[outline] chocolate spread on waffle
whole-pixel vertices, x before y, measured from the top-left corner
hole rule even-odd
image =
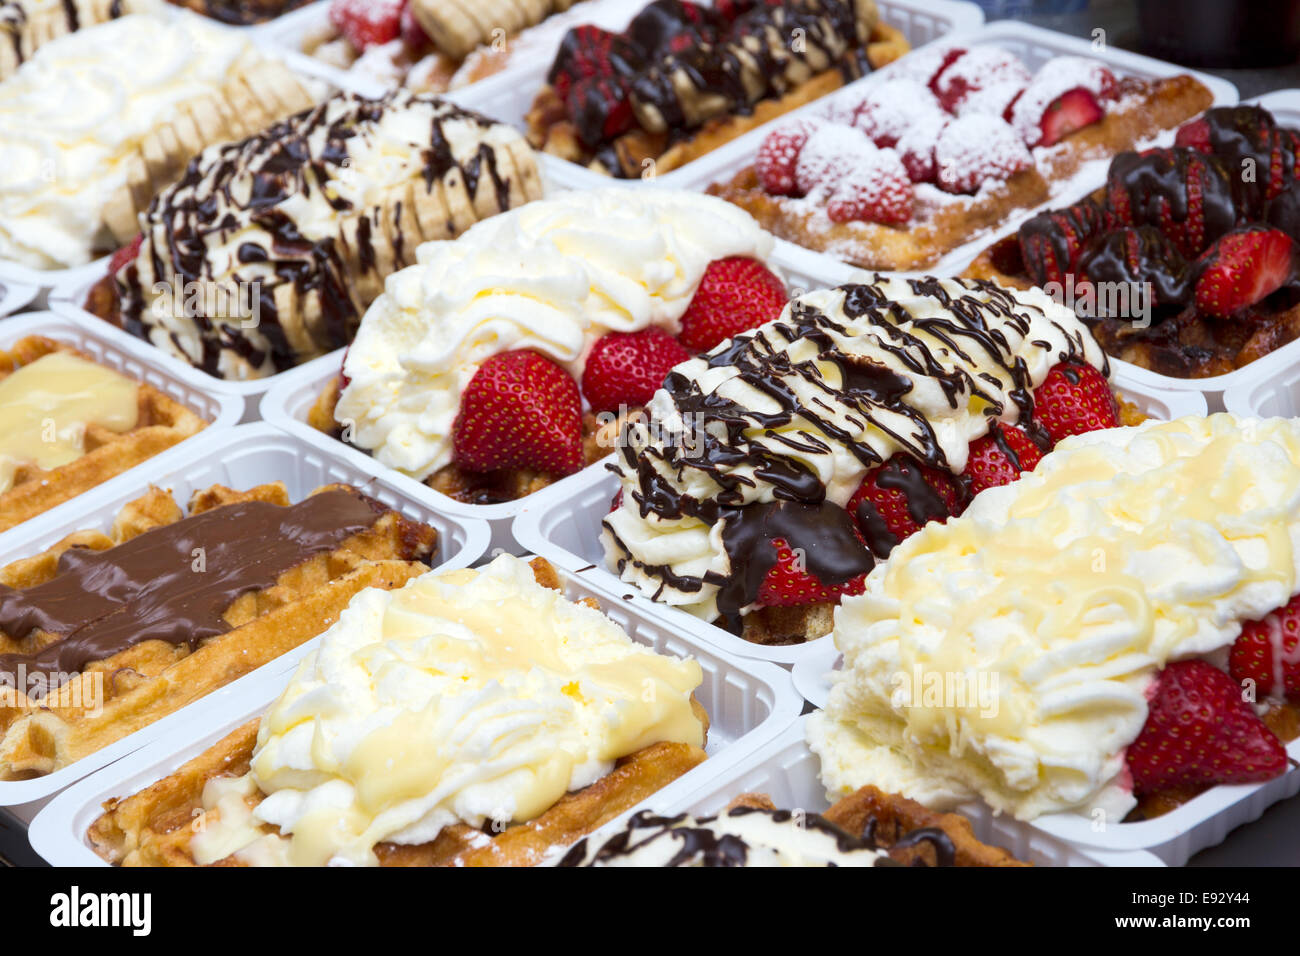
[[[276,372],[349,343],[369,302],[356,294],[356,278],[371,273],[378,291],[386,274],[414,262],[414,249],[423,239],[404,235],[402,205],[359,208],[327,184],[357,175],[358,154],[372,146],[377,124],[391,111],[424,111],[428,113],[427,142],[409,145],[420,156],[425,193],[435,192],[441,179],[454,170],[464,179],[471,201],[483,182],[491,187],[498,210],[510,208],[510,176],[499,170],[496,151],[482,136],[497,123],[433,98],[395,89],[378,100],[342,93],[244,140],[209,149],[191,161],[180,181],[156,196],[144,218],[144,256],[151,266],[144,275],[138,260],[116,274],[123,328],[144,339],[162,330],[182,353],[209,374],[221,375],[222,351],[231,351],[255,370],[269,359]],[[254,323],[244,314],[195,314],[187,301],[184,321],[157,313],[175,311],[157,298],[160,283],[173,290],[226,290],[236,309],[257,309]],[[312,196],[323,196],[338,219],[355,220],[355,232],[342,241],[337,229],[315,229],[315,239],[293,213]],[[445,129],[452,122],[470,124],[480,142],[468,158]],[[383,270],[376,273],[376,245],[384,242]],[[227,242],[242,231],[246,234],[231,257]],[[198,338],[199,356],[184,341],[192,336]]]
[[[867,572],[898,543],[869,501],[860,506],[857,523],[842,503],[828,500],[822,480],[798,455],[833,455],[832,443],[841,446],[868,470],[883,463],[882,455],[868,442],[870,424],[902,447],[881,473],[881,483],[905,490],[915,519],[946,517],[947,506],[922,480],[918,463],[953,473],[933,422],[915,405],[913,377],[846,350],[845,341],[888,354],[913,376],[935,382],[954,411],[973,401],[982,405],[989,432],[1014,462],[1014,454],[996,423],[1014,404],[1017,425],[1046,450],[1051,438],[1034,419],[1033,383],[1026,362],[1010,343],[1054,353],[1049,364],[1093,361],[1108,375],[1106,360],[1077,323],[1072,327],[991,282],[924,278],[905,280],[918,305],[905,309],[888,290],[888,280],[840,287],[841,303],[833,316],[804,298],[794,300],[780,319],[728,341],[698,361],[676,367],[663,386],[686,428],[651,431],[645,418],[629,422],[620,441],[621,461],[608,466],[627,481],[641,518],[694,518],[712,527],[722,521],[721,540],[730,570],[693,575],[639,560],[607,520],[604,525],[620,575],[630,563],[660,583],[657,600],[666,586],[689,595],[715,585],[720,624],[739,634],[744,610],[757,600],[763,581],[778,559],[776,538],[803,554],[808,570],[827,586],[840,585]],[[729,368],[761,397],[744,406],[699,386],[699,377],[719,368]],[[814,361],[793,362],[783,345],[807,339],[819,349]],[[683,491],[698,472],[720,490],[701,499]],[[834,364],[841,372],[840,386],[831,386],[815,362]],[[772,500],[754,500],[755,487],[769,484]],[[1037,322],[1055,341],[1029,339]],[[812,399],[795,394],[794,384],[813,385]],[[930,343],[939,342],[950,356],[942,362]],[[775,406],[775,411],[758,411],[756,405]],[[773,432],[794,424],[799,431]]]
[[[21,591],[0,584],[0,631],[18,640],[40,632],[60,638],[33,652],[0,655],[0,673],[15,680],[19,669],[52,676],[73,674],[144,641],[157,640],[194,649],[205,639],[231,630],[222,617],[238,596],[272,586],[282,573],[372,527],[387,509],[358,492],[332,488],[286,507],[256,500],[230,504],[151,530],[103,552],[74,547],[61,554],[54,578]]]
[[[799,821],[790,810],[771,810],[741,806],[719,816],[696,819],[687,814],[665,817],[643,810],[632,817],[626,828],[593,848],[589,837],[580,841],[556,865],[563,867],[593,866],[625,861],[634,863],[658,856],[655,841],[670,841],[676,848],[661,866],[745,867],[756,849],[783,850],[793,842],[795,853],[803,843],[811,853],[819,853],[814,846],[818,835],[827,837],[835,855],[845,857],[864,852],[875,856],[872,866],[897,866],[902,864],[884,852],[893,847],[904,849],[927,843],[933,848],[937,867],[955,866],[956,852],[951,839],[941,828],[928,827],[911,831],[887,847],[877,840],[877,820],[870,818],[861,836],[855,836],[817,814],[802,815]],[[731,821],[755,814],[763,816],[770,825],[773,841],[771,845],[758,841],[752,844],[729,828]],[[918,856],[912,865],[925,866],[925,862]],[[837,862],[832,856],[825,865],[836,866]]]

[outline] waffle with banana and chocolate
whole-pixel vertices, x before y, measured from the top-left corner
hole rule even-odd
[[[874,0],[784,0],[776,3],[734,0],[707,7],[681,0],[653,0],[621,34],[586,24],[568,32],[527,117],[530,141],[540,149],[608,175],[629,179],[667,172],[705,154],[757,126],[828,93],[849,81],[902,56],[910,47],[900,31],[881,21]]]
[[[0,80],[7,78],[43,44],[66,34],[113,19],[147,5],[136,0],[1,0],[0,5]]]

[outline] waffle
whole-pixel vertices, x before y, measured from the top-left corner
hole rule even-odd
[[[224,23],[235,25],[251,25],[267,22],[306,4],[310,0],[168,0],[170,2]]]
[[[81,28],[101,23],[133,11],[133,5],[116,0],[65,0],[61,3],[48,0],[4,0],[0,5],[0,80],[7,78],[43,44]]]
[[[1151,80],[1126,78],[1120,82],[1120,98],[1100,121],[1069,134],[1059,144],[1034,151],[1035,166],[1012,175],[995,187],[985,187],[972,197],[947,197],[941,202],[917,201],[912,220],[902,227],[862,221],[831,222],[817,203],[768,194],[761,186],[755,165],[745,166],[728,181],[711,185],[708,191],[748,210],[767,231],[803,247],[832,254],[853,265],[868,269],[917,270],[932,266],[939,258],[981,233],[1001,225],[1014,212],[1043,204],[1087,162],[1131,149],[1158,130],[1171,128],[1211,105],[1212,93],[1192,77],[1181,75]]]
[[[367,587],[393,588],[424,572],[438,542],[435,530],[387,510],[348,486],[325,486],[291,509],[284,486],[276,482],[241,492],[217,485],[193,494],[185,516],[167,491],[154,488],[122,508],[108,532],[77,531],[45,551],[0,568],[1,593],[0,616],[26,623],[27,634],[0,632],[0,667],[9,681],[0,709],[0,779],[25,779],[54,772],[193,702],[306,641],[330,626],[355,593]],[[125,604],[89,589],[74,609],[49,588],[85,586],[77,569],[120,554],[119,563],[96,564],[88,573],[113,568],[110,579],[137,574],[142,587]],[[18,676],[20,666],[30,677],[45,665],[64,681],[46,680],[44,693],[28,695],[33,685]],[[202,588],[183,584],[176,575],[205,572],[204,587],[224,587],[202,608]],[[183,567],[196,552],[210,552],[211,565]],[[176,563],[156,563],[170,544],[178,550]],[[155,640],[160,620],[177,629]],[[285,558],[280,564],[266,564],[269,550]],[[291,537],[280,531],[281,522],[296,522]],[[242,552],[238,540],[222,541],[222,535],[244,535]],[[130,614],[149,615],[122,622],[122,607]],[[76,662],[64,669],[64,653]],[[91,610],[99,600],[109,610]]]
[[[451,463],[433,473],[423,482],[429,487],[458,501],[471,504],[492,504],[521,499],[537,492],[559,480],[558,476],[530,469],[510,469],[487,473],[468,472]],[[597,462],[614,450],[625,416],[606,421],[587,411],[583,417],[583,458],[585,466]],[[311,427],[340,441],[344,441],[344,428],[335,420],[335,410],[341,389],[340,381],[336,376],[326,384],[307,414],[307,422]]]
[[[138,415],[136,427],[122,434],[98,425],[90,425],[84,436],[85,453],[74,461],[45,471],[31,464],[20,464],[15,472],[12,486],[0,495],[0,531],[6,530],[77,496],[199,432],[206,424],[200,417],[150,385],[142,383],[138,386]],[[56,351],[66,351],[88,360],[69,346],[44,337],[29,336],[19,340],[8,350],[0,350],[0,381],[18,368]]]
[[[627,810],[705,760],[702,749],[682,744],[657,742],[622,759],[611,773],[585,788],[568,794],[533,820],[502,829],[478,829],[461,824],[444,828],[432,842],[417,845],[379,844],[375,850],[382,866],[525,866],[539,863],[551,852],[572,843]],[[204,787],[217,777],[238,777],[247,773],[256,742],[259,720],[253,720],[238,728],[173,773],[133,796],[105,801],[105,813],[93,822],[87,836],[98,855],[115,864],[130,866],[186,866],[195,864],[189,844],[196,816],[210,824],[217,809],[202,811]],[[539,557],[531,563],[538,584],[557,590],[561,583],[553,567]],[[707,727],[707,715],[692,697],[693,708]],[[245,801],[253,807],[263,799],[262,793],[252,793]],[[214,864],[220,866],[244,865],[232,856]],[[598,608],[591,598],[582,602]]]
[[[714,150],[754,128],[836,90],[863,69],[856,57],[864,56],[871,69],[879,69],[907,53],[911,47],[900,30],[878,20],[874,4],[857,0],[848,5],[856,10],[862,24],[870,23],[868,40],[859,50],[851,51],[845,62],[835,63],[808,76],[777,95],[759,99],[746,110],[729,112],[690,123],[654,122],[645,115],[654,109],[639,110],[639,124],[595,150],[585,143],[558,90],[549,84],[540,89],[526,117],[530,143],[546,152],[605,174],[625,179],[669,172]],[[815,2],[804,6],[819,8]]]

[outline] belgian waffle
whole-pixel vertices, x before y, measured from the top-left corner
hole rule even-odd
[[[532,820],[510,826],[479,829],[460,823],[443,828],[432,842],[413,845],[381,843],[374,849],[382,866],[524,866],[538,863],[551,852],[572,843],[643,800],[704,760],[704,750],[684,744],[657,742],[622,759],[613,771],[585,788],[570,793]],[[105,802],[105,813],[91,825],[88,836],[97,853],[112,863],[130,866],[188,866],[196,862],[190,846],[196,815],[211,827],[219,808],[203,810],[203,790],[214,779],[247,774],[256,742],[259,720],[241,726],[169,776],[134,795]],[[540,585],[558,590],[561,584],[553,568],[541,558],[532,561],[533,574]],[[265,796],[256,790],[246,797],[245,804],[255,807]],[[693,708],[707,729],[707,715],[692,697]],[[214,864],[221,866],[244,865],[232,855]],[[582,602],[598,608],[591,598]],[[276,828],[264,825],[264,833]]]
[[[327,486],[293,506],[283,485],[276,482],[241,492],[217,485],[193,494],[185,515],[167,492],[154,488],[122,509],[108,532],[77,531],[47,550],[0,568],[0,669],[7,680],[0,715],[0,779],[24,779],[54,772],[194,701],[306,641],[328,627],[357,592],[368,587],[393,588],[424,572],[437,547],[436,531],[389,510],[349,486]],[[120,583],[110,594],[91,585],[107,576]],[[60,603],[60,593],[76,593],[77,600]]]
[[[84,454],[70,463],[47,470],[30,463],[18,463],[10,489],[0,494],[0,531],[6,530],[90,489],[197,433],[207,424],[199,416],[150,385],[140,383],[137,390],[138,408],[136,426],[122,433],[93,423],[85,430],[83,442]],[[46,355],[61,351],[87,358],[66,345],[44,337],[30,336],[19,340],[8,350],[0,350],[0,380]]]

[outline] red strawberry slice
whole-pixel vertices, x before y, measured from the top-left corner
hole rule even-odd
[[[143,243],[143,234],[139,233],[131,242],[115,251],[110,259],[106,275],[114,275],[136,260]]]
[[[1194,278],[1182,253],[1163,233],[1153,226],[1125,227],[1113,228],[1091,241],[1079,257],[1074,269],[1078,282],[1126,284],[1135,289],[1139,283],[1148,287],[1155,303],[1161,305],[1180,305],[1188,302]]]
[[[958,114],[965,100],[973,94],[997,86],[1017,85],[1021,90],[1031,81],[1031,74],[1021,61],[1011,53],[999,47],[988,45],[973,48],[951,62],[934,81],[933,89],[943,109]]]
[[[851,168],[835,187],[826,205],[827,216],[833,222],[866,221],[899,226],[911,220],[913,206],[913,188],[907,171],[896,151],[872,148],[859,154]]]
[[[829,586],[821,582],[806,568],[803,556],[796,553],[784,538],[775,538],[768,543],[777,550],[777,560],[764,579],[758,593],[757,604],[766,607],[788,607],[828,601],[835,601],[844,596],[860,594],[864,591],[866,574],[860,575],[840,585]]]
[[[938,97],[938,84],[944,73],[949,67],[967,53],[967,48],[953,47],[946,50],[931,50],[916,59],[934,61],[934,68],[928,77],[918,74],[918,78],[928,86],[930,90]]]
[[[1104,218],[1101,208],[1089,198],[1068,208],[1040,213],[1025,222],[1020,228],[1018,237],[1022,258],[1030,276],[1039,287],[1053,282],[1064,283],[1066,274],[1074,272],[1082,252],[1088,241],[1101,232],[1104,226]]]
[[[873,553],[882,558],[887,557],[891,550],[930,521],[943,521],[964,511],[965,490],[954,476],[922,464],[905,455],[897,455],[868,472],[846,506]]]
[[[1239,228],[1222,236],[1198,261],[1199,277],[1194,288],[1197,308],[1210,315],[1227,317],[1257,303],[1290,281],[1294,274],[1293,239],[1281,230],[1258,225]]]
[[[965,474],[970,482],[970,493],[974,495],[988,488],[1006,485],[1016,480],[1022,472],[1032,471],[1042,459],[1042,452],[1033,442],[1025,431],[1016,426],[993,422],[988,433],[971,444]]]
[[[811,134],[820,126],[820,121],[810,118],[784,124],[768,134],[759,148],[756,161],[756,171],[763,189],[771,195],[796,196],[800,194],[796,179],[795,171],[801,150]]]
[[[1158,227],[1189,260],[1198,256],[1216,239],[1234,226],[1237,215],[1236,200],[1228,172],[1218,158],[1176,147],[1121,154],[1112,161],[1107,180],[1107,206],[1119,225],[1150,225]]]
[[[1049,104],[1039,122],[1040,137],[1038,145],[1052,146],[1071,133],[1097,122],[1103,117],[1104,113],[1096,97],[1088,89],[1074,88]]]
[[[1034,165],[1029,151],[1011,127],[999,118],[981,114],[967,114],[947,124],[939,135],[935,147],[935,160],[937,167],[937,182],[940,188],[950,193],[975,193],[988,181],[1003,181]]]
[[[568,475],[582,467],[581,403],[577,384],[565,370],[533,350],[513,350],[490,357],[479,367],[461,397],[461,407],[453,426],[454,461],[467,471],[484,472],[507,468],[528,468],[556,475]]]
[[[727,339],[777,318],[788,301],[783,282],[758,260],[744,257],[730,257],[709,263],[692,300],[681,320],[681,331],[677,339],[691,352],[705,352]]]
[[[384,44],[398,38],[401,31],[401,17],[405,0],[333,0],[329,10],[329,19],[334,28],[345,37],[358,53],[363,52],[373,46]]]
[[[691,357],[691,353],[663,329],[651,327],[634,333],[608,333],[596,342],[588,356],[581,380],[581,391],[594,412],[613,411],[647,404],[672,368]]]
[[[562,100],[568,101],[571,86],[583,80],[598,78],[611,79],[617,77],[625,82],[639,67],[639,57],[629,41],[623,36],[588,23],[571,28],[565,35],[548,74],[548,81]]]
[[[1150,696],[1148,716],[1141,732],[1127,752],[1127,761],[1133,777],[1134,792],[1140,795],[1183,786],[1257,782],[1270,779],[1284,772],[1287,766],[1286,749],[1242,698],[1242,689],[1231,677],[1201,659],[1170,663],[1160,674]]]
[[[1210,137],[1209,125],[1206,118],[1202,117],[1188,122],[1178,129],[1175,139],[1175,145],[1208,154],[1213,152]]]
[[[1034,416],[1056,443],[1071,435],[1119,426],[1118,409],[1108,382],[1099,370],[1083,362],[1070,361],[1060,363],[1053,367],[1044,380],[1034,391]]]
[[[632,129],[635,120],[628,89],[618,76],[593,76],[572,82],[565,97],[566,110],[582,141],[589,146],[596,146]]]
[[[620,488],[612,500],[609,512],[612,513],[621,507],[623,500],[623,490]]]
[[[1261,620],[1246,622],[1240,635],[1232,647],[1229,660],[1229,673],[1238,684],[1253,679],[1258,699],[1280,692],[1291,698],[1300,697],[1300,595],[1296,595],[1283,607],[1271,613]],[[1280,676],[1282,684],[1281,689],[1276,685]]]

